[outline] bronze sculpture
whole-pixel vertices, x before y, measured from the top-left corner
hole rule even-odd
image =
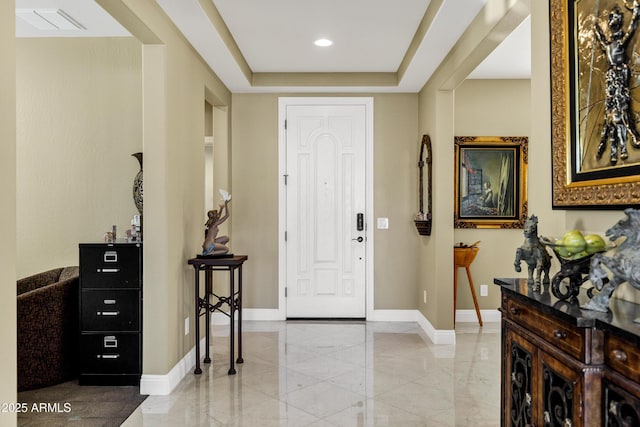
[[[219,230],[219,226],[228,218],[229,214],[228,205],[231,199],[230,195],[225,190],[220,190],[224,203],[219,205],[219,209],[208,211],[208,219],[205,225],[206,231],[205,239],[202,245],[203,250],[202,255],[207,256],[226,255],[229,251],[227,244],[229,241],[229,236],[217,236]]]
[[[635,290],[640,290],[640,210],[629,208],[624,211],[626,218],[620,220],[605,232],[606,236],[612,241],[625,237],[624,241],[618,245],[612,256],[607,256],[603,253],[597,253],[591,258],[590,271],[590,280],[599,293],[580,308],[603,312],[608,311],[609,300],[613,292],[621,283],[628,282]]]
[[[517,249],[514,264],[516,272],[521,272],[521,261],[525,261],[528,267],[528,284],[533,286],[533,291],[540,291],[541,285],[541,280],[546,285],[550,284],[549,273],[551,262],[551,258],[545,247],[540,241],[537,234],[538,219],[535,215],[531,215],[525,222],[524,229],[525,240],[522,246]],[[533,275],[534,271],[536,272],[535,280]],[[544,277],[541,276],[544,272]]]

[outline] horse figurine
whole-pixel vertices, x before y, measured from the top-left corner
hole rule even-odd
[[[542,273],[545,273],[542,282],[546,285],[550,284],[549,273],[551,262],[551,258],[545,247],[539,240],[537,232],[538,219],[535,215],[531,215],[525,222],[524,229],[525,240],[523,245],[517,249],[514,264],[516,272],[521,272],[521,261],[525,261],[528,266],[528,284],[533,286],[533,291],[540,291]],[[534,281],[534,271],[535,269],[536,275]]]
[[[603,253],[596,253],[591,259],[589,277],[596,290],[600,292],[580,308],[603,312],[607,312],[610,298],[613,292],[620,284],[627,282],[635,289],[640,290],[640,210],[629,208],[624,210],[626,218],[620,220],[604,233],[612,242],[621,237],[626,237],[624,241],[618,246],[612,256],[607,256]],[[607,270],[612,274],[610,279]]]

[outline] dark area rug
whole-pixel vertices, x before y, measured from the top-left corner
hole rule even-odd
[[[119,427],[139,405],[146,399],[147,395],[139,395],[139,386],[79,386],[77,379],[57,385],[18,393],[18,401],[26,411],[18,413],[18,427],[65,427],[69,426],[96,427]]]

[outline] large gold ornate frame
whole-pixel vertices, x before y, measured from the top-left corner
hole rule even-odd
[[[579,94],[591,91],[591,87],[581,87],[583,74],[576,78],[576,69],[593,70],[593,64],[580,64],[581,58],[587,57],[584,52],[580,52],[581,46],[593,49],[593,43],[585,42],[584,37],[593,37],[593,28],[586,28],[585,22],[592,23],[606,15],[611,8],[617,4],[626,14],[624,25],[626,31],[631,12],[627,11],[624,0],[602,0],[598,2],[599,10],[589,10],[591,0],[550,0],[551,97],[552,153],[552,200],[554,209],[593,208],[604,209],[628,207],[640,203],[640,161],[631,162],[631,155],[638,156],[640,152],[631,154],[635,148],[630,148],[630,159],[626,162],[620,161],[611,165],[581,169],[581,165],[576,156],[584,155],[586,132],[581,128],[584,115],[580,110],[584,103]],[[636,54],[633,41],[628,48],[629,57]],[[637,89],[632,85],[632,98],[638,97]],[[588,135],[599,135],[595,125]],[[590,21],[585,21],[584,16],[590,14]],[[640,35],[636,34],[635,38],[640,39]],[[595,52],[602,56],[604,52]]]

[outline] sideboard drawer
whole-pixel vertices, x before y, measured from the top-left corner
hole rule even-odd
[[[140,294],[138,290],[82,290],[81,295],[81,322],[80,329],[83,331],[138,331],[140,323]]]
[[[532,310],[529,305],[523,301],[503,295],[503,307],[506,317],[529,330],[579,360],[585,361],[585,344],[584,329],[575,327],[553,316],[547,315],[538,310]]]
[[[636,382],[640,382],[640,349],[631,343],[615,335],[608,334],[605,338],[604,350],[605,354],[605,361],[607,366],[628,378]]]

